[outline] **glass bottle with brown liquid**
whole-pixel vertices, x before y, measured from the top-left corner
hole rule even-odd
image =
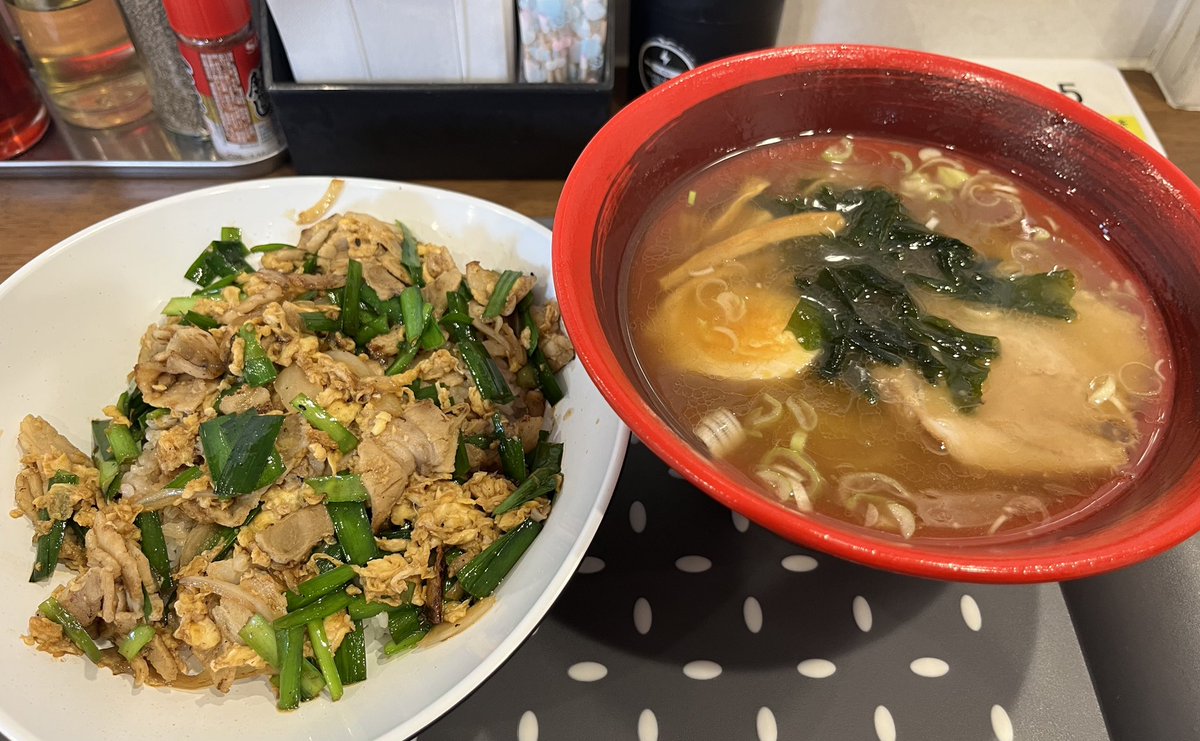
[[[49,98],[62,117],[71,123],[88,128],[107,128],[136,120],[151,112],[152,103],[144,74],[115,0],[5,0],[29,56]]]

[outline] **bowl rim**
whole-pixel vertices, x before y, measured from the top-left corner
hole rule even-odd
[[[693,105],[739,86],[781,75],[808,71],[870,68],[902,73],[923,73],[985,86],[1036,105],[1078,125],[1094,137],[1116,143],[1154,166],[1158,180],[1192,211],[1200,213],[1200,188],[1150,145],[1102,115],[1039,84],[993,68],[947,56],[881,46],[830,44],[777,48],[725,58],[694,69],[632,101],[609,121],[585,148],[565,182],[555,217],[552,265],[564,322],[574,341],[579,358],[601,392],[635,434],[665,462],[712,498],[760,525],[799,544],[861,564],[915,576],[970,582],[1027,583],[1074,579],[1103,573],[1147,559],[1172,547],[1200,531],[1200,498],[1195,498],[1172,517],[1108,543],[1088,544],[1083,537],[1069,554],[1020,558],[967,551],[952,555],[923,549],[920,545],[863,534],[779,507],[756,491],[707,463],[691,446],[675,435],[635,390],[608,345],[594,300],[594,274],[590,267],[595,227],[609,189],[633,154],[652,135]]]

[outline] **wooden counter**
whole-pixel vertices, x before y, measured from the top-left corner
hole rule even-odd
[[[4,279],[35,256],[64,238],[96,222],[135,206],[168,196],[217,184],[220,180],[190,180],[126,178],[41,178],[0,180],[0,280]],[[1141,72],[1126,72],[1127,80],[1172,160],[1194,181],[1200,182],[1200,112],[1183,112],[1169,108],[1151,75]],[[552,216],[562,189],[562,181],[425,181],[430,185],[471,194],[503,205],[535,218]],[[293,174],[289,166],[283,166],[275,175]]]

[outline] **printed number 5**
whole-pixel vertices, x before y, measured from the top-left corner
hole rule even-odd
[[[1082,103],[1083,99],[1082,95],[1075,87],[1075,83],[1072,82],[1058,83],[1058,89],[1061,93],[1077,102]]]

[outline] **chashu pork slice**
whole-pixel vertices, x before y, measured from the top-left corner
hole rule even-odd
[[[1048,473],[1110,473],[1127,463],[1138,425],[1126,408],[1092,402],[1092,380],[1108,375],[1115,378],[1125,364],[1135,362],[1153,366],[1156,362],[1139,317],[1081,292],[1072,302],[1079,316],[1070,322],[972,306],[940,298],[928,308],[966,331],[998,337],[1001,349],[983,386],[983,404],[971,412],[958,411],[944,386],[931,386],[912,368],[880,366],[872,371],[883,398],[902,414],[920,423],[959,462],[982,469],[1017,475]]]

